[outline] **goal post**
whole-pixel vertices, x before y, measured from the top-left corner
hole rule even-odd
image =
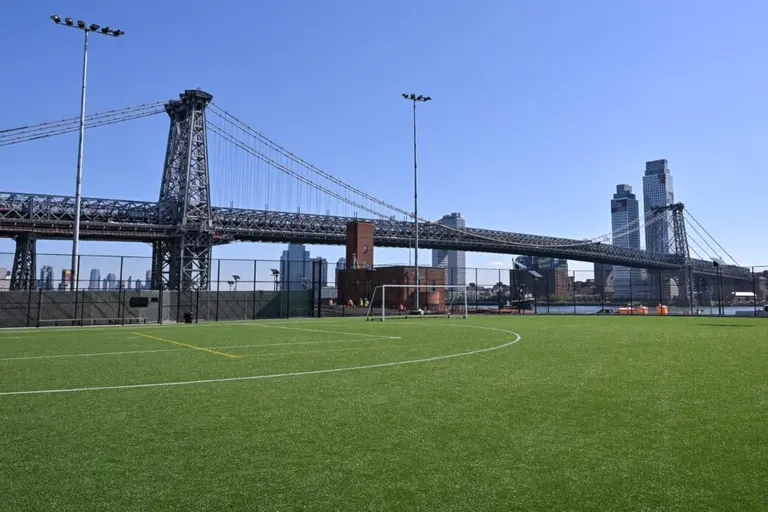
[[[456,315],[467,319],[468,311],[468,285],[435,285],[421,284],[417,285],[397,284],[390,285],[379,285],[374,288],[366,315],[366,320],[379,320],[383,321],[394,318],[407,318],[411,316],[438,316],[449,317]],[[420,301],[422,307],[418,310],[412,310],[407,306],[411,301],[410,295],[414,293],[414,290],[427,300]]]

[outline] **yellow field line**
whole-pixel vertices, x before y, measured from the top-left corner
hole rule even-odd
[[[132,332],[134,335],[172,344],[188,348],[195,350],[202,351],[210,353],[221,356],[232,358],[237,358],[248,357],[243,355],[234,355],[206,348],[196,346],[164,338],[154,336],[146,334],[136,332]]]

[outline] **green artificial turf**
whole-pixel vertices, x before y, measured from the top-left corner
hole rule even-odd
[[[551,317],[392,320],[385,323],[351,319],[0,332],[0,509],[5,510],[458,510],[764,510],[768,509],[768,323],[765,319]],[[202,381],[215,382],[34,394],[6,394],[16,392]],[[399,365],[385,365],[486,349],[507,344],[504,348],[451,358]],[[220,380],[359,367],[370,368],[247,380]]]

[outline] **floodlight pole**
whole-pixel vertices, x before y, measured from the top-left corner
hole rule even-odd
[[[417,102],[426,102],[431,101],[431,97],[427,96],[404,93],[402,95],[404,99],[412,101],[413,105],[413,147],[414,191],[414,257],[415,299],[415,309],[419,310],[419,292],[418,288],[419,282],[419,266],[418,259],[419,239],[418,206],[418,184],[417,161],[417,134],[416,111],[416,106]]]
[[[76,175],[75,204],[71,269],[72,267],[71,284],[71,290],[75,291],[79,280],[79,260],[78,256],[79,248],[80,223],[81,211],[81,193],[85,122],[86,86],[87,73],[88,39],[89,32],[96,32],[100,30],[100,34],[118,37],[125,33],[120,30],[112,30],[107,27],[102,28],[95,24],[88,25],[79,19],[76,25],[71,18],[64,18],[64,26],[80,29],[84,32],[83,63],[81,87],[78,152]],[[51,19],[59,26],[63,20],[57,15],[52,15]]]
[[[78,259],[81,204],[82,168],[84,143],[86,88],[88,36],[89,31],[85,29],[84,34],[83,62],[80,107],[79,134],[77,164],[76,176],[75,205],[73,233],[72,260],[71,266],[72,270],[71,289],[74,291],[79,280],[79,265]]]

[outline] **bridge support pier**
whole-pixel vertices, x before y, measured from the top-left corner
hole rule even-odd
[[[36,240],[34,236],[28,233],[24,233],[17,236],[15,240],[16,245],[11,277],[10,290],[28,290],[36,288]]]

